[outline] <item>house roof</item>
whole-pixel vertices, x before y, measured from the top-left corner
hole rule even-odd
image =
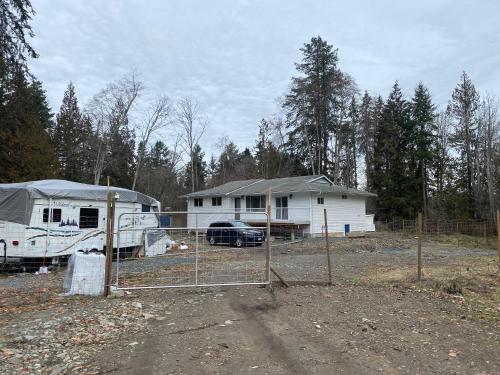
[[[184,195],[182,197],[187,198],[217,196],[234,196],[257,195],[266,194],[271,189],[272,194],[286,193],[286,194],[303,192],[326,193],[336,193],[368,197],[377,195],[366,191],[334,185],[325,175],[314,175],[312,176],[305,176],[291,177],[272,179],[258,179],[234,181],[212,188]]]

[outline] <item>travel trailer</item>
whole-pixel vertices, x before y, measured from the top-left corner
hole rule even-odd
[[[105,233],[107,213],[107,197],[109,190],[117,194],[115,214],[114,247],[117,243],[116,235],[120,216],[120,229],[132,229],[120,238],[120,252],[138,250],[143,246],[143,229],[159,227],[159,217],[150,212],[160,212],[160,205],[157,200],[141,193],[121,188],[84,184],[62,180],[43,180],[22,183],[0,184],[0,263],[19,262],[40,262],[56,264],[66,259],[76,251],[102,251],[105,243]],[[134,215],[121,215],[134,212]]]

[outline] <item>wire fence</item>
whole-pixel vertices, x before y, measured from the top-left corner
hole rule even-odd
[[[445,242],[452,243],[458,246],[497,248],[498,244],[497,224],[495,220],[448,220],[424,219],[422,222],[422,227],[421,236],[427,240],[434,240],[440,242]],[[399,233],[405,235],[416,235],[418,232],[418,223],[416,219],[412,220],[404,220],[383,221],[379,221],[375,222],[375,227],[378,232],[388,232]]]
[[[259,285],[304,283],[321,284],[367,280],[371,282],[414,280],[417,274],[418,237],[422,240],[422,280],[452,281],[460,277],[476,277],[486,284],[499,274],[495,249],[498,245],[496,223],[492,221],[451,221],[423,220],[420,235],[417,220],[404,220],[373,223],[373,215],[356,215],[346,218],[322,208],[282,207],[271,211],[270,217],[264,212],[207,209],[202,212],[118,212],[113,230],[112,285],[119,289],[210,286],[221,285]],[[33,211],[29,224],[0,222],[0,253],[1,257],[0,304],[22,302],[28,305],[44,303],[63,294],[101,294],[104,287],[103,275],[106,234],[105,218],[101,210],[97,213],[75,208],[76,218],[67,217],[66,213],[41,207]],[[74,257],[67,266],[70,255]]]
[[[269,276],[266,272],[266,229],[267,217],[266,213],[245,213],[245,218],[254,225],[235,219],[235,211],[224,211],[191,212],[167,212],[158,214],[169,218],[166,226],[155,228],[138,229],[120,226],[117,246],[118,252],[115,270],[116,286],[124,289],[183,287],[230,285],[268,284]],[[136,237],[142,237],[144,245],[140,247],[126,248],[122,243],[131,243]],[[137,215],[142,214],[128,213],[119,217],[119,223]],[[175,223],[186,222],[188,226],[175,228]]]

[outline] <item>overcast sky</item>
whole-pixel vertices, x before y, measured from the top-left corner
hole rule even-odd
[[[69,81],[73,82],[82,105],[108,83],[135,69],[140,73],[149,94],[164,93],[173,99],[187,96],[197,98],[209,122],[209,130],[201,142],[208,155],[218,152],[213,148],[217,138],[226,135],[241,147],[254,145],[259,119],[278,113],[277,98],[286,93],[291,77],[295,74],[294,63],[301,60],[299,49],[314,36],[319,35],[339,50],[340,68],[354,77],[360,89],[386,97],[394,81],[398,80],[405,93],[409,96],[419,80],[430,88],[437,105],[445,106],[463,70],[467,71],[478,89],[496,95],[500,95],[500,1],[437,1],[310,1],[262,1],[116,0],[31,0],[36,12],[32,25],[36,36],[32,43],[41,57],[31,63],[31,70],[43,83],[54,111],[59,109],[64,91]]]

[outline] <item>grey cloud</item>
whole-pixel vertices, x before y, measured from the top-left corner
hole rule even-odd
[[[44,82],[52,107],[57,110],[68,82],[72,79],[81,102],[85,102],[109,82],[134,69],[140,72],[150,92],[163,92],[173,98],[192,96],[197,98],[210,122],[210,128],[202,143],[208,154],[215,152],[213,145],[219,136],[227,135],[241,147],[251,146],[257,133],[257,125],[261,118],[277,113],[276,98],[286,92],[291,78],[295,73],[294,63],[300,60],[299,48],[313,36],[320,35],[339,50],[341,68],[351,74],[356,80],[360,89],[385,97],[396,78],[408,96],[419,80],[428,85],[437,103],[444,108],[462,70],[468,71],[479,90],[498,94],[499,80],[500,27],[496,19],[500,6],[497,1],[350,1],[214,1],[100,1],[38,0],[33,3],[37,12],[33,25],[37,35],[33,42],[41,57],[30,64],[35,75]]]

